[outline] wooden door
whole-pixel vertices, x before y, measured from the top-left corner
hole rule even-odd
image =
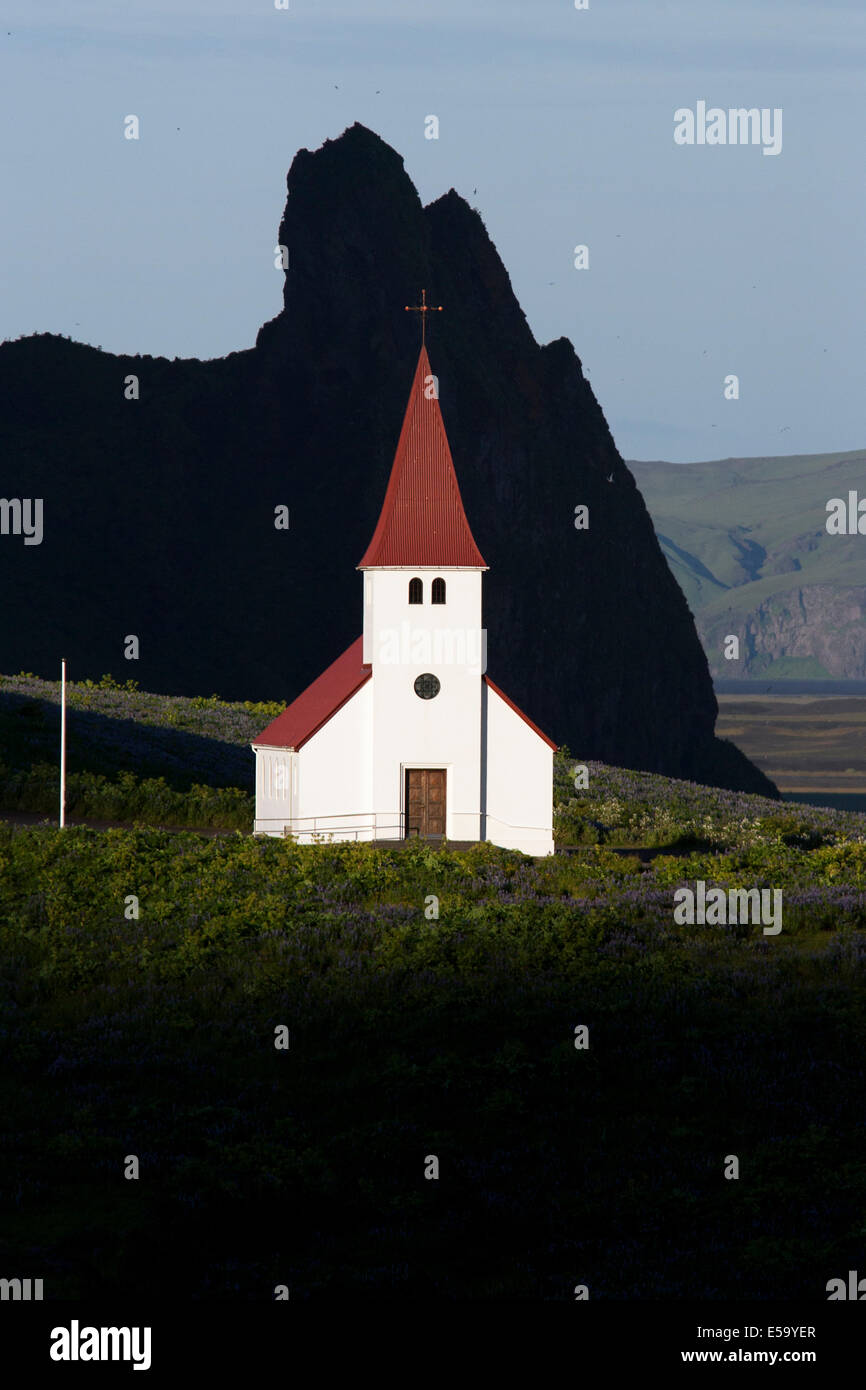
[[[407,838],[416,835],[429,838],[444,838],[446,826],[446,769],[406,769],[405,820]]]

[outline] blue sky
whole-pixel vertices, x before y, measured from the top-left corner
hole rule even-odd
[[[864,161],[863,108],[866,13],[860,2],[807,4],[792,0],[591,0],[588,11],[576,11],[572,0],[291,0],[289,11],[276,11],[271,0],[144,0],[121,5],[103,0],[7,0],[0,26],[0,117],[4,198],[0,207],[0,339],[49,330],[116,351],[208,358],[252,345],[259,325],[280,310],[282,277],[272,263],[288,168],[298,147],[315,148],[359,119],[398,150],[425,203],[453,186],[480,211],[539,343],[564,335],[572,339],[624,457],[694,459],[863,448]],[[752,146],[676,146],[673,112],[701,101],[720,107],[782,108],[783,148],[775,158]],[[123,119],[134,112],[142,122],[139,142],[123,139]],[[424,117],[432,112],[441,121],[438,141],[424,139]],[[590,269],[574,270],[573,247],[589,245]],[[740,377],[740,400],[722,397],[727,373]]]

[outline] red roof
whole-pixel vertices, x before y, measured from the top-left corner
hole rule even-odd
[[[473,538],[463,506],[437,397],[426,394],[425,378],[432,374],[426,348],[422,345],[380,517],[372,539],[358,568],[404,566],[487,568]]]
[[[532,730],[556,752],[558,747],[502,690],[485,674],[483,678],[485,684],[497,694]]]
[[[372,667],[362,663],[363,637],[359,638],[315,680],[254,740],[252,746],[265,746],[298,749],[316,733],[372,676]]]

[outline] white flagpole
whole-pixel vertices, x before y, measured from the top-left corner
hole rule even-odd
[[[66,755],[66,660],[62,658],[61,665],[61,739],[60,762],[60,804],[59,825],[62,829],[65,825],[65,791]]]

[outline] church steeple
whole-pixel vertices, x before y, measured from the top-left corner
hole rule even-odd
[[[442,417],[426,347],[422,344],[384,501],[376,530],[358,568],[422,567],[487,569],[466,518]]]

